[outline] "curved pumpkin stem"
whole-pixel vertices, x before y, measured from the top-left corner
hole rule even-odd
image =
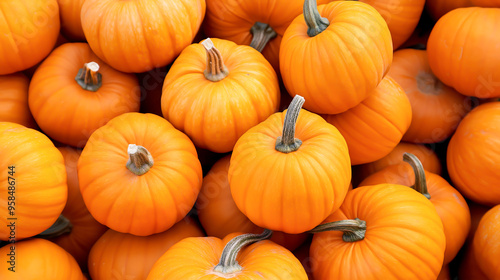
[[[278,137],[276,142],[275,149],[283,153],[289,153],[298,150],[302,143],[300,139],[295,139],[295,132],[296,122],[301,109],[303,104],[304,104],[305,100],[302,96],[296,95],[293,99],[287,110],[285,117],[282,136]]]
[[[277,35],[276,31],[268,24],[263,23],[259,22],[256,22],[249,31],[253,34],[252,42],[251,40],[250,46],[257,50],[257,51],[262,52],[262,51],[270,40],[276,37]]]
[[[415,177],[415,182],[413,186],[410,186],[414,189],[425,196],[425,197],[429,199],[431,198],[431,196],[428,191],[427,186],[425,172],[422,164],[418,158],[414,155],[410,153],[404,153],[403,156],[403,160],[408,163],[410,164],[414,171]]]
[[[207,62],[206,69],[204,72],[205,78],[213,82],[217,82],[225,78],[229,73],[227,68],[224,64],[221,53],[215,47],[212,41],[208,38],[201,43],[205,49],[207,53]]]
[[[98,90],[102,85],[102,75],[98,71],[100,67],[96,62],[90,62],[84,64],[83,68],[79,69],[79,70],[75,78],[76,81],[83,89],[94,92]]]
[[[154,162],[152,157],[149,151],[145,148],[141,146],[133,144],[129,144],[128,148],[129,160],[127,161],[126,166],[132,173],[139,176],[143,175],[148,172],[151,167],[153,166]]]
[[[224,273],[233,273],[242,270],[242,267],[238,264],[236,259],[238,254],[243,247],[247,246],[259,241],[265,240],[270,238],[272,234],[272,231],[266,228],[263,233],[259,234],[243,234],[235,237],[228,242],[224,248],[219,262],[214,269],[215,272]]]
[[[321,17],[317,8],[317,0],[305,0],[303,8],[303,13],[305,21],[308,27],[307,33],[310,37],[314,37],[324,31],[330,24],[327,18]]]
[[[313,229],[308,232],[313,233],[317,233],[327,231],[342,231],[343,233],[342,238],[344,242],[354,242],[359,241],[364,239],[366,232],[366,222],[357,218],[352,220],[345,220],[327,223],[319,225]]]
[[[73,226],[69,219],[68,219],[62,215],[60,215],[56,221],[51,227],[36,236],[38,237],[46,239],[50,239],[54,238],[67,234],[71,233]]]

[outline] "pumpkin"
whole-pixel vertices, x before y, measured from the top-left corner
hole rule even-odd
[[[74,258],[62,248],[55,244],[44,239],[34,238],[35,239],[25,240],[11,244],[6,245],[0,248],[0,278],[6,280],[16,279],[29,280],[49,279],[54,280],[82,280],[86,279],[83,274]]]
[[[293,279],[301,280],[308,279],[303,267],[297,258],[289,251],[283,247],[271,241],[267,240],[273,232],[266,230],[261,234],[243,234],[235,233],[226,237],[222,240],[215,237],[198,237],[186,238],[173,245],[153,266],[147,280],[188,279],[266,279],[270,280]]]
[[[315,0],[305,0],[303,14],[295,18],[285,31],[280,47],[279,56],[281,76],[288,92],[293,96],[299,94],[307,100],[303,108],[319,114],[338,114],[356,106],[373,92],[387,72],[392,61],[393,50],[391,36],[386,23],[380,14],[370,5],[356,1],[333,1],[328,4],[317,7]]]
[[[196,203],[197,215],[199,220],[208,236],[212,236],[222,238],[234,232],[259,233],[263,231],[263,228],[257,226],[250,221],[237,207],[232,197],[228,179],[228,171],[230,163],[231,155],[227,155],[216,162],[204,178],[202,183],[202,187]],[[298,234],[287,234],[276,230],[271,236],[270,240],[292,251],[305,241],[308,236],[308,233]]]
[[[500,102],[490,102],[478,106],[463,118],[449,142],[447,149],[446,158],[448,173],[453,184],[460,192],[465,197],[480,204],[491,206],[500,204],[500,186],[496,183],[500,181],[499,165],[500,149],[498,143],[500,140],[500,128],[498,124],[500,121]]]
[[[359,184],[360,186],[373,185],[385,183],[390,183],[403,185],[412,187],[419,192],[426,196],[435,207],[438,214],[442,221],[446,238],[446,248],[444,256],[444,264],[450,263],[457,255],[459,251],[463,246],[468,235],[471,224],[471,218],[468,205],[462,195],[442,177],[424,170],[422,165],[416,156],[411,154],[404,154],[404,163],[389,166],[369,176]]]
[[[436,279],[442,267],[445,247],[445,237],[442,223],[432,203],[422,195],[407,187],[395,184],[381,184],[356,188],[348,193],[340,209],[331,214],[324,222],[312,231],[314,234],[310,250],[310,255],[313,266],[313,274],[315,279],[361,279],[365,280],[376,279]]]
[[[186,216],[193,206],[201,187],[202,177],[201,165],[192,141],[163,118],[153,114],[125,113],[111,120],[92,134],[83,150],[78,163],[78,176],[81,193],[88,210],[97,221],[118,232],[144,236],[165,231]]]
[[[454,9],[474,6],[487,7],[500,7],[500,0],[434,0],[432,1],[426,1],[425,6],[426,11],[431,15],[433,19],[437,20],[445,14]]]
[[[0,75],[10,74],[28,69],[43,60],[52,50],[56,42],[60,29],[59,8],[56,0],[10,0],[0,2],[0,32],[2,35],[0,39]]]
[[[66,173],[63,157],[48,137],[36,130],[28,128],[18,124],[7,122],[0,122],[0,155],[0,170],[3,170],[0,174],[0,239],[11,242],[21,240],[38,234],[50,227],[57,219],[66,204],[68,187],[66,181]]]
[[[95,280],[103,279],[107,280],[140,279],[146,279],[155,262],[174,244],[185,238],[192,237],[201,237],[205,236],[200,226],[191,217],[187,217],[181,220],[166,231],[145,237],[122,233],[109,229],[93,246],[88,259],[90,276]]]
[[[61,31],[65,36],[73,41],[86,41],[85,35],[82,28],[80,15],[82,6],[85,0],[57,0],[59,6],[60,12]]]
[[[27,127],[36,129],[37,126],[29,109],[28,100],[28,95],[29,79],[23,74],[21,72],[13,74],[0,76],[0,121],[5,122],[12,122],[20,124]]]
[[[94,54],[86,43],[66,43],[55,49],[36,70],[29,86],[29,107],[36,121],[43,132],[60,143],[77,147],[83,147],[93,131],[101,126],[114,117],[127,112],[139,112],[140,100],[140,93],[137,79],[135,75],[122,73],[105,64]]]
[[[333,211],[339,208],[348,190],[351,178],[351,165],[345,140],[338,130],[318,115],[301,109],[305,99],[297,94],[287,110],[272,115],[264,121],[250,129],[238,139],[231,156],[228,177],[232,196],[238,208],[244,214],[255,224],[261,227],[293,234],[304,232],[313,228],[320,223]]]
[[[133,72],[138,73],[165,66],[173,61],[185,47],[191,43],[200,28],[205,13],[206,5],[204,0],[179,0],[173,1],[151,0],[130,1],[112,0],[85,0],[81,10],[81,23],[86,38],[90,46],[97,56],[114,68],[123,72]]]
[[[500,29],[500,9],[494,8],[468,7],[470,8],[455,9],[440,18],[433,28],[429,37],[427,47],[428,58],[432,72],[445,84],[454,88],[461,94],[481,98],[500,97],[500,73],[496,68],[500,61],[500,57],[496,55],[500,50],[500,38],[494,34],[486,31]]]
[[[487,211],[481,219],[473,240],[473,245],[474,254],[479,267],[489,279],[496,279],[500,278],[500,268],[498,265],[498,260],[500,257],[500,225],[498,222],[500,218],[500,204]]]
[[[430,68],[426,50],[408,49],[395,51],[392,64],[388,74],[390,76],[399,83],[406,93],[410,101],[412,109],[412,121],[410,127],[403,136],[403,141],[418,143],[435,143],[443,141],[451,136],[461,120],[471,108],[471,102],[469,98],[459,93],[453,89],[443,84],[433,73]]]
[[[402,87],[394,80],[386,75],[371,95],[353,108],[339,114],[323,116],[327,122],[335,126],[340,132],[346,140],[352,165],[357,165],[375,161],[381,159],[392,151],[400,141],[410,125],[412,118],[412,109],[409,101]]]
[[[280,94],[277,76],[271,66],[259,52],[249,46],[237,45],[230,41],[218,39],[208,39],[199,44],[193,44],[184,49],[172,66],[166,76],[163,86],[161,101],[163,116],[178,129],[186,133],[198,147],[220,153],[228,152],[232,150],[236,141],[245,131],[263,121],[269,116],[278,110],[280,99]]]

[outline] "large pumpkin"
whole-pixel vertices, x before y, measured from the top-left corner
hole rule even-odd
[[[28,95],[29,79],[23,74],[21,72],[13,74],[0,76],[0,121],[17,123],[30,128],[37,128],[37,126],[30,111],[28,103]]]

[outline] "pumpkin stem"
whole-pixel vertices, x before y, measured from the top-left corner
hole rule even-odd
[[[366,231],[366,222],[357,218],[351,220],[344,220],[322,224],[317,226],[308,232],[313,233],[317,233],[327,231],[342,231],[343,233],[342,238],[344,242],[354,242],[359,241],[364,239]]]
[[[148,172],[151,167],[152,167],[154,162],[152,157],[149,151],[145,148],[141,146],[133,144],[129,144],[128,149],[129,158],[125,166],[133,173],[139,176],[143,175]]]
[[[259,22],[256,22],[249,31],[253,34],[252,42],[251,40],[250,46],[257,50],[257,51],[262,52],[262,51],[270,40],[276,37],[277,35],[276,31],[268,24],[263,23]]]
[[[275,149],[283,153],[289,153],[298,150],[302,143],[300,139],[295,139],[295,128],[297,119],[303,104],[304,104],[305,100],[302,96],[296,95],[292,100],[287,110],[285,117],[282,136],[279,136],[276,141]]]
[[[204,72],[205,78],[213,82],[217,82],[225,78],[229,73],[227,68],[224,64],[221,53],[216,49],[212,41],[208,38],[201,42],[207,53],[207,66]]]
[[[48,239],[54,238],[67,234],[71,233],[73,226],[69,219],[68,219],[62,215],[60,215],[56,221],[51,227],[39,234],[37,236],[41,238]]]
[[[317,8],[317,0],[305,0],[303,8],[303,13],[305,21],[308,27],[307,33],[310,37],[314,37],[324,31],[330,24],[327,18],[321,17]]]
[[[414,171],[415,177],[415,182],[413,186],[410,186],[414,189],[425,196],[426,198],[430,199],[431,197],[429,193],[427,188],[425,172],[422,164],[420,160],[414,155],[410,153],[404,153],[403,156],[403,161],[404,161],[410,164]]]
[[[79,69],[79,70],[75,78],[76,82],[85,90],[96,92],[102,85],[102,75],[98,71],[100,67],[96,62],[90,62],[84,64],[83,68]]]
[[[256,242],[268,239],[272,236],[272,230],[266,229],[260,234],[243,234],[235,237],[228,242],[224,248],[219,262],[214,269],[215,272],[224,273],[233,273],[242,270],[242,267],[238,264],[236,259],[239,252],[244,246],[250,245]]]

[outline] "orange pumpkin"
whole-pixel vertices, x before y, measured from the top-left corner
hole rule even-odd
[[[409,101],[402,87],[394,80],[390,77],[386,76],[370,96],[364,100],[358,105],[340,114],[323,116],[327,122],[335,126],[340,132],[346,140],[352,165],[357,165],[375,161],[380,159],[389,154],[400,141],[410,125],[412,118],[412,109]]]
[[[412,121],[408,131],[402,136],[404,141],[416,143],[435,143],[443,141],[451,136],[461,120],[471,108],[471,102],[469,98],[459,93],[453,89],[443,84],[432,72],[428,62],[427,51],[414,49],[403,49],[395,52],[392,64],[388,74],[390,76],[399,83],[406,93],[410,101],[412,109]]]
[[[487,211],[482,218],[479,224],[473,240],[473,248],[475,257],[479,267],[489,279],[500,279],[500,267],[497,262],[500,258],[500,223],[498,222],[500,218],[500,204]]]
[[[29,79],[23,74],[20,72],[13,74],[0,76],[0,121],[5,122],[14,122],[30,128],[38,128],[29,109],[28,100],[28,95]]]
[[[56,0],[11,0],[0,2],[0,32],[2,35],[0,39],[0,75],[10,74],[28,69],[43,60],[52,50],[56,42],[60,29],[59,8]]]
[[[59,6],[60,12],[61,32],[69,39],[73,41],[86,41],[85,35],[82,28],[80,15],[82,6],[85,0],[57,0]]]
[[[184,134],[173,127],[168,121],[154,114],[126,113],[113,119],[92,134],[82,153],[78,162],[78,175],[81,193],[88,209],[96,220],[114,230],[120,232],[143,236],[165,231],[186,216],[193,206],[201,187],[202,177],[201,165],[192,141]]]
[[[90,46],[97,56],[117,70],[125,72],[133,72],[138,73],[148,71],[154,68],[165,66],[173,61],[185,47],[190,44],[200,28],[205,13],[206,5],[204,0],[180,0],[172,1],[152,0],[132,1],[110,0],[86,0],[81,9],[81,23],[86,38]]]
[[[11,122],[0,122],[0,155],[0,170],[4,170],[0,174],[0,240],[18,241],[38,234],[50,227],[57,219],[61,213],[67,201],[67,191],[66,174],[63,157],[48,137],[38,131]]]
[[[135,75],[122,73],[105,64],[94,54],[86,43],[66,43],[55,49],[50,55],[37,69],[31,81],[29,88],[29,107],[36,121],[44,133],[61,143],[77,147],[83,147],[91,133],[114,117],[127,112],[135,112],[139,110],[140,104],[140,93],[137,79]]]
[[[199,44],[193,44],[184,49],[172,66],[166,76],[163,86],[161,101],[163,116],[168,120],[178,129],[186,133],[198,147],[220,153],[228,152],[232,150],[236,141],[245,131],[263,121],[277,110],[280,102],[280,94],[277,76],[271,66],[259,52],[248,46],[237,45],[230,41],[218,39],[208,39]]]
[[[356,1],[336,1],[317,7],[315,0],[305,0],[303,14],[295,18],[284,33],[280,48],[279,56],[281,75],[285,86],[292,96],[299,94],[305,97],[306,101],[304,108],[319,114],[338,114],[356,106],[373,92],[387,72],[392,61],[393,50],[391,36],[386,23],[379,13],[370,5]]]
[[[432,1],[426,1],[425,8],[430,15],[431,15],[433,19],[437,20],[445,14],[454,9],[474,6],[487,7],[500,7],[500,0],[434,0]]]
[[[340,206],[347,192],[351,178],[351,167],[346,143],[343,137],[335,127],[329,124],[319,115],[301,109],[304,99],[297,94],[287,110],[272,115],[266,120],[250,129],[238,139],[231,156],[228,177],[232,196],[238,208],[255,224],[261,227],[293,234],[304,232],[313,228]]]

